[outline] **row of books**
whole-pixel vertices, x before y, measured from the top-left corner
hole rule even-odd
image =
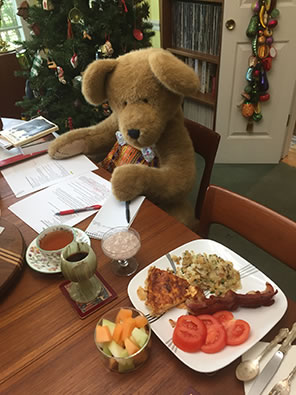
[[[177,1],[173,3],[172,11],[173,15],[172,16],[173,24],[175,27],[173,34],[173,45],[177,48],[182,48],[192,50],[217,56],[219,55],[220,41],[220,34],[222,19],[222,8],[221,4],[197,2],[185,1]]]
[[[203,61],[189,57],[184,58],[185,63],[194,69],[195,72],[198,76],[200,80],[200,92],[204,94],[209,93],[215,97],[216,93],[216,83],[217,65],[206,61]]]
[[[47,152],[49,144],[58,136],[56,132],[58,130],[58,126],[41,116],[40,116],[28,121],[23,121],[10,119],[4,120],[4,129],[0,133],[0,168],[22,161]]]
[[[208,106],[201,103],[196,103],[196,102],[189,99],[185,99],[184,102],[183,107],[184,117],[211,129],[213,129],[214,123],[214,112],[213,108]]]

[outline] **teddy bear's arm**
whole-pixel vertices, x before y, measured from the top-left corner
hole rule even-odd
[[[50,144],[48,152],[51,157],[55,159],[62,159],[74,156],[82,153],[87,155],[105,153],[111,149],[115,141],[115,133],[118,129],[117,117],[112,113],[108,118],[96,125],[89,127],[82,128],[70,131],[60,136]]]

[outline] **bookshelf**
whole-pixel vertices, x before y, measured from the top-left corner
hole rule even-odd
[[[223,12],[223,0],[160,0],[160,18],[161,46],[169,51],[193,68],[199,76],[201,83],[201,88],[197,95],[193,97],[186,97],[184,100],[184,116],[211,129],[215,130],[215,124],[217,100],[217,91],[219,75],[220,52],[221,44]]]

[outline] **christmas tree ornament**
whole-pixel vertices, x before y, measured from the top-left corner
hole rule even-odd
[[[26,70],[30,69],[31,61],[30,63],[30,58],[26,49],[21,49],[16,51],[16,57],[18,61],[18,62],[22,69]]]
[[[68,17],[67,32],[67,39],[73,39],[74,35],[73,34],[71,22],[69,18]]]
[[[252,121],[259,122],[262,118],[261,107],[260,103],[268,101],[271,95],[267,92],[269,89],[269,84],[267,76],[267,72],[271,70],[272,64],[272,60],[276,55],[276,50],[273,44],[273,30],[278,24],[279,11],[276,7],[276,0],[257,0],[253,2],[251,7],[253,14],[249,22],[246,32],[247,37],[251,40],[252,54],[249,58],[248,62],[248,66],[245,77],[248,83],[241,95],[244,99],[240,105],[242,115],[248,119],[247,127],[247,131],[252,131]]]
[[[75,89],[80,90],[81,90],[82,78],[82,77],[83,76],[79,75],[75,77],[74,77],[72,81],[72,84]]]
[[[74,7],[69,11],[68,18],[70,21],[70,22],[74,24],[83,23],[82,14],[80,10],[76,7]]]
[[[39,75],[40,69],[42,65],[43,61],[42,57],[40,55],[39,51],[37,51],[33,60],[33,63],[30,71],[30,75],[31,77],[35,77]]]
[[[33,99],[34,97],[34,95],[30,85],[30,81],[28,80],[26,80],[25,87],[25,94],[28,99]]]
[[[53,4],[51,0],[43,0],[42,2],[42,6],[44,10],[49,11],[53,10],[54,8]]]
[[[78,65],[78,57],[77,53],[74,53],[70,60],[70,62],[73,68],[75,69]]]
[[[92,39],[92,37],[90,35],[88,30],[86,29],[84,30],[83,31],[83,39],[93,40]]]
[[[66,84],[66,81],[64,77],[64,71],[62,67],[58,66],[57,67],[56,72],[58,79],[62,84]]]
[[[112,47],[111,41],[107,40],[106,41],[100,48],[100,53],[101,53],[103,57],[111,57],[113,55],[114,51]]]

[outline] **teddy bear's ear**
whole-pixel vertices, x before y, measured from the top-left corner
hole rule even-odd
[[[107,98],[105,87],[105,81],[108,74],[113,71],[118,62],[114,59],[104,59],[100,60],[97,60],[88,65],[83,75],[82,82],[82,93],[87,101],[88,102],[93,105],[98,105],[103,103]]]
[[[196,94],[199,90],[200,86],[200,82],[198,77],[195,73],[194,70],[169,52],[165,50],[160,49],[152,52],[149,56],[149,62],[151,69],[153,73],[160,82],[169,90],[181,95],[188,96]]]

